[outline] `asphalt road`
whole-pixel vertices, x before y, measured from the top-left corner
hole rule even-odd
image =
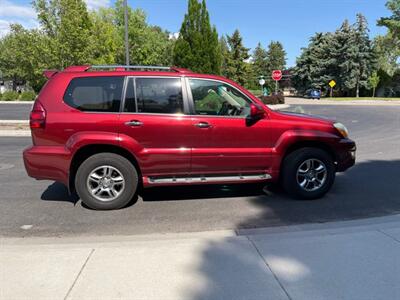
[[[68,195],[66,190],[62,185],[48,181],[37,181],[28,177],[25,173],[21,156],[21,150],[30,144],[30,138],[0,137],[0,236],[48,236],[137,234],[198,231],[263,227],[362,218],[400,213],[400,106],[387,107],[359,106],[305,106],[293,108],[310,113],[336,118],[346,124],[350,130],[351,137],[356,140],[358,147],[356,166],[344,173],[338,174],[337,179],[330,193],[322,199],[314,201],[296,201],[289,198],[277,188],[265,194],[259,186],[255,185],[183,187],[179,188],[160,188],[144,191],[135,204],[118,211],[94,211],[83,207],[80,201]]]
[[[0,120],[28,120],[32,105],[31,103],[22,103],[14,104],[4,103],[0,103]]]

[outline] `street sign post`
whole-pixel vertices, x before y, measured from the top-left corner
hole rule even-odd
[[[275,82],[275,94],[277,94],[278,90],[278,80],[279,82],[282,78],[282,71],[280,70],[273,70],[272,72],[272,76],[271,76],[272,78]]]
[[[333,93],[333,88],[336,84],[335,80],[331,80],[329,83],[330,89],[330,96],[332,99]]]

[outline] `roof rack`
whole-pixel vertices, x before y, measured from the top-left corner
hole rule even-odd
[[[154,71],[152,70],[168,71],[172,71],[180,73],[188,73],[192,71],[186,69],[174,67],[159,66],[155,66],[135,65],[95,65],[90,67],[90,69],[114,69],[119,71],[126,70],[141,70],[145,71],[149,70]]]
[[[118,71],[136,70],[151,71],[159,70],[160,71],[171,71],[181,73],[191,73],[191,71],[187,69],[175,67],[157,66],[132,65],[84,65],[80,66],[69,66],[62,71],[67,72],[83,72],[94,69],[112,69]]]

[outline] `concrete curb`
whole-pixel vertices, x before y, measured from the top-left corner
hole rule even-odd
[[[33,105],[34,101],[0,101],[0,104],[26,104]]]
[[[0,120],[0,125],[29,125],[29,120]]]
[[[278,110],[285,109],[290,107],[290,105],[286,104],[277,104],[275,105],[267,105],[267,107],[273,110]]]
[[[30,137],[31,135],[31,131],[29,130],[4,130],[0,129],[0,137]]]
[[[0,244],[6,246],[43,245],[51,246],[64,245],[101,245],[126,244],[140,242],[150,242],[176,240],[186,240],[201,239],[212,240],[224,238],[229,238],[266,236],[270,237],[283,236],[289,236],[294,234],[305,236],[341,234],[351,232],[361,232],[400,227],[400,214],[394,215],[353,220],[326,222],[328,223],[317,223],[283,226],[260,228],[251,229],[221,230],[197,232],[191,232],[155,234],[121,235],[111,235],[97,236],[85,235],[73,237],[68,236],[64,237],[25,237],[21,238],[5,237],[0,237]]]

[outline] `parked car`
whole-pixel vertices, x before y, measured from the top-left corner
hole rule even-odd
[[[72,66],[60,71],[45,71],[48,81],[36,99],[30,117],[33,145],[24,151],[23,156],[27,174],[37,179],[55,180],[66,185],[72,193],[76,191],[86,205],[94,209],[117,209],[126,206],[140,189],[158,186],[249,183],[254,182],[279,182],[291,196],[301,199],[316,199],[327,193],[334,181],[336,172],[344,171],[355,164],[355,143],[349,139],[347,129],[340,123],[310,116],[273,111],[252,94],[234,82],[222,77],[195,73],[184,69],[160,67],[109,66]]]
[[[313,89],[306,91],[306,98],[312,99],[316,99],[320,100],[321,96],[321,90]]]

